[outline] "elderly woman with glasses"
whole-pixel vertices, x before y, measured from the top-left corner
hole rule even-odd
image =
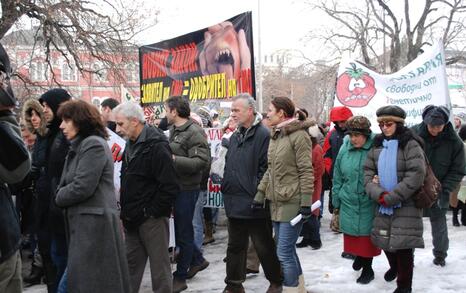
[[[371,239],[376,246],[384,250],[390,266],[384,277],[387,282],[397,279],[397,287],[395,293],[411,292],[413,274],[414,248],[424,248],[422,216],[422,209],[416,208],[412,197],[418,190],[422,186],[426,172],[426,168],[422,140],[404,125],[406,113],[401,107],[389,105],[380,108],[376,111],[377,119],[382,133],[375,136],[373,147],[369,152],[364,167],[364,177],[366,192],[378,204],[371,234]]]

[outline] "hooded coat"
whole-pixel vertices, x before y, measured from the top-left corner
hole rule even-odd
[[[394,189],[383,197],[386,204],[390,206],[401,204],[400,208],[394,208],[394,213],[390,215],[380,213],[377,205],[375,217],[371,234],[371,239],[374,245],[384,250],[393,251],[403,249],[424,248],[423,233],[422,209],[416,208],[414,201],[412,198],[413,194],[422,186],[426,172],[426,168],[422,145],[409,129],[405,129],[395,137],[399,141],[397,155],[397,176],[398,182]],[[369,152],[364,167],[364,181],[366,192],[375,202],[379,201],[381,194],[386,191],[378,184],[373,182],[374,176],[379,174],[378,169],[378,160],[383,148],[382,144],[384,139],[383,135],[379,134],[374,139],[374,143],[373,147]]]
[[[268,168],[261,181],[254,201],[263,203],[266,197],[270,202],[271,221],[282,222],[288,222],[298,214],[301,206],[309,207],[311,204],[311,199],[313,192],[313,180],[314,182],[312,163],[312,143],[307,130],[310,126],[315,125],[315,122],[308,120],[304,121],[300,121],[296,119],[290,119],[283,122],[272,129],[268,152]]]
[[[47,127],[47,123],[43,113],[43,108],[37,99],[29,99],[24,104],[22,111],[23,120],[27,129],[36,135],[36,139],[33,150],[32,155],[31,178],[34,183],[34,193],[38,199],[37,204],[37,223],[39,227],[47,226],[48,222],[49,211],[51,192],[50,181],[46,175],[47,159],[47,154],[50,137],[48,128]],[[34,129],[31,122],[32,110],[38,113],[41,120],[40,125],[38,129]]]
[[[434,137],[429,134],[426,124],[423,122],[413,127],[413,131],[417,133],[424,141],[426,154],[436,178],[440,181],[442,189],[439,196],[440,200],[440,206],[445,209],[448,208],[450,193],[457,188],[463,177],[465,172],[465,153],[463,143],[456,133],[451,123],[449,122],[445,125],[444,129],[438,136]]]
[[[56,205],[54,200],[56,191],[61,177],[65,161],[69,148],[69,143],[60,129],[61,120],[57,115],[60,104],[71,99],[70,95],[65,90],[58,88],[47,91],[40,97],[39,101],[43,106],[45,102],[51,109],[54,115],[53,120],[49,122],[47,126],[49,130],[47,147],[45,172],[50,189],[49,214],[48,212],[49,227],[52,232],[64,235],[65,233],[65,228],[63,214],[61,210]]]

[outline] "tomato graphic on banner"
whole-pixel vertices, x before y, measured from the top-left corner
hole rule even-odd
[[[350,63],[352,66],[339,76],[337,80],[336,91],[336,95],[338,99],[343,105],[351,107],[362,107],[366,106],[369,102],[375,95],[377,91],[376,91],[374,79],[366,72],[361,68],[357,68],[356,63]]]

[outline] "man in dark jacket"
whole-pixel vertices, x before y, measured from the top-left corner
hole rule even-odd
[[[18,293],[22,292],[21,265],[21,260],[19,249],[21,237],[19,222],[15,209],[8,185],[20,182],[28,174],[30,167],[30,160],[27,149],[22,140],[20,134],[20,129],[12,110],[16,102],[9,81],[11,70],[9,59],[3,47],[0,44],[0,157],[0,292],[7,292]]]
[[[142,108],[134,102],[125,102],[114,109],[117,133],[127,139],[121,171],[121,187],[120,191],[121,211],[121,217],[125,229],[127,254],[132,292],[138,293],[147,260],[149,257],[152,281],[152,291],[158,293],[172,293],[172,280],[170,262],[168,253],[169,231],[169,218],[175,197],[178,192],[179,188],[168,142],[163,132],[156,128],[146,125]]]
[[[225,170],[222,185],[222,192],[224,196],[225,211],[228,218],[228,240],[226,274],[225,281],[227,285],[223,292],[245,292],[242,285],[246,277],[246,258],[248,247],[248,240],[250,235],[266,276],[270,283],[268,292],[282,292],[282,279],[280,265],[276,252],[276,248],[272,235],[272,224],[270,220],[270,215],[265,208],[255,209],[251,208],[258,186],[267,168],[267,154],[270,135],[268,130],[261,123],[261,118],[256,112],[254,99],[247,94],[242,94],[234,98],[231,108],[231,119],[238,123],[238,130],[231,136],[225,163]]]
[[[454,129],[452,124],[449,120],[450,112],[446,107],[440,106],[429,105],[424,110],[422,114],[423,122],[413,127],[413,129],[418,135],[422,137],[425,143],[425,152],[437,179],[441,182],[442,188],[438,202],[425,211],[429,216],[432,228],[434,264],[444,267],[449,245],[448,232],[446,218],[446,213],[448,209],[450,193],[458,186],[464,176],[465,162],[464,146]]]
[[[174,162],[176,173],[181,185],[181,191],[177,194],[175,202],[175,226],[176,244],[180,249],[180,253],[178,257],[177,268],[174,273],[173,286],[173,292],[180,292],[187,289],[186,279],[191,278],[200,271],[205,269],[209,264],[203,257],[201,252],[194,243],[194,235],[192,222],[196,203],[200,192],[200,186],[203,172],[210,161],[210,154],[208,145],[204,130],[190,119],[190,109],[188,101],[179,96],[175,96],[165,100],[165,108],[167,120],[170,125],[170,131],[169,140]]]
[[[40,205],[46,209],[46,223],[40,224],[39,231],[40,243],[44,243],[48,245],[49,241],[42,241],[49,236],[40,236],[49,233],[51,246],[46,248],[40,245],[39,250],[44,252],[49,251],[55,268],[52,268],[45,258],[44,263],[47,279],[47,284],[49,292],[55,292],[66,268],[68,251],[66,239],[63,211],[55,205],[55,193],[59,183],[63,169],[65,160],[69,150],[69,143],[62,131],[59,127],[62,121],[57,115],[59,106],[72,98],[66,90],[59,88],[54,88],[41,95],[39,101],[44,108],[44,116],[47,122],[47,126],[49,133],[47,140],[45,175],[49,189],[49,198],[42,199],[48,201]],[[56,279],[51,276],[56,268]],[[38,213],[43,213],[43,210]]]

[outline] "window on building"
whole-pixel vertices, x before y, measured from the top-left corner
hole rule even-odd
[[[138,68],[136,64],[132,63],[132,64],[127,65],[126,69],[126,73],[127,81],[130,82],[137,82],[139,79],[139,75]]]
[[[96,62],[93,66],[93,71],[95,72],[91,75],[93,75],[93,80],[99,82],[107,81],[108,79],[108,73],[106,69],[101,65],[97,63]]]
[[[47,67],[45,63],[43,62],[35,62],[31,64],[29,70],[29,74],[32,81],[45,81],[46,79],[46,73]]]
[[[76,81],[77,77],[77,73],[76,66],[73,64],[69,65],[69,64],[65,62],[62,66],[62,80],[65,81]]]

